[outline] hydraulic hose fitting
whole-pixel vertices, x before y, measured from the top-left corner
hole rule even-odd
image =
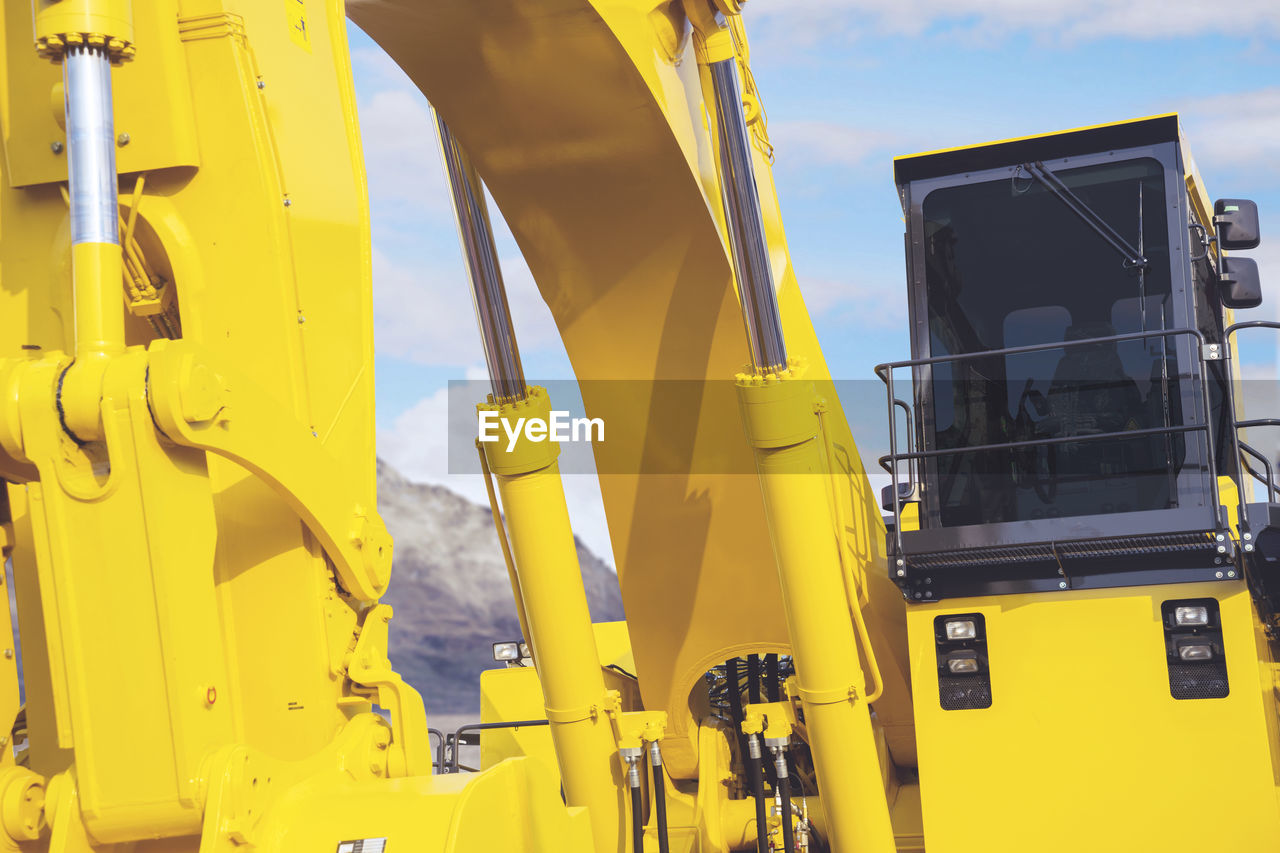
[[[793,853],[795,846],[790,785],[790,771],[787,758],[788,737],[766,738],[765,743],[774,758],[777,783],[777,794],[779,801],[784,844],[783,848],[786,853]]]
[[[643,755],[643,749],[639,747],[624,747],[619,750],[619,754],[627,764],[628,768],[628,784],[630,788],[637,789],[641,787],[641,773],[639,768],[641,759]]]

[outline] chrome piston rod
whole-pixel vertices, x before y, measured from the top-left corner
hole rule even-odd
[[[72,46],[67,48],[63,62],[70,207],[71,244],[98,243],[119,244],[117,173],[110,58],[104,47]]]
[[[752,363],[757,373],[768,373],[786,367],[787,357],[774,281],[752,160],[749,132],[746,126],[736,58],[709,63],[715,95],[719,142],[719,157],[722,199]]]
[[[483,349],[495,402],[502,403],[525,399],[526,385],[491,226],[484,198],[483,187],[467,156],[456,140],[438,111],[435,115],[439,140],[463,252],[466,261]]]

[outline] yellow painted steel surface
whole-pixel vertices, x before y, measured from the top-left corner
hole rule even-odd
[[[912,606],[909,613],[925,836],[930,851],[1074,851],[1082,848],[1104,851],[1183,849],[1262,851],[1275,849],[1280,830],[1274,770],[1275,679],[1247,589],[1237,584],[1195,584],[964,599]],[[1163,600],[1211,597],[1220,602],[1230,694],[1224,699],[1180,700],[1171,697],[1160,611]],[[942,711],[939,700],[932,620],[950,613],[981,613],[986,619],[993,705],[985,710]]]
[[[368,213],[341,3],[155,2],[41,1],[37,28],[31,3],[5,3],[0,91],[0,388],[0,473],[8,482],[4,551],[13,557],[26,686],[24,767],[15,767],[7,735],[0,765],[0,837],[27,842],[23,849],[199,851],[337,849],[342,841],[383,838],[395,849],[590,849],[587,814],[562,806],[554,777],[534,761],[509,762],[485,776],[433,781],[421,698],[393,672],[385,654],[390,608],[375,603],[386,586],[392,547],[376,511]],[[123,62],[112,69],[122,229],[128,228],[126,268],[165,294],[182,339],[165,341],[132,302],[119,248],[104,243],[69,246],[62,84],[55,43],[96,37]],[[0,663],[0,713],[6,736],[19,711],[11,648]]]
[[[751,124],[760,198],[793,376],[733,384],[748,356],[720,204],[708,70],[681,3],[650,0],[352,0],[156,0],[42,0],[4,5],[0,100],[0,468],[12,521],[0,526],[0,547],[13,557],[27,700],[20,710],[13,655],[0,657],[0,725],[27,738],[22,765],[0,748],[0,848],[83,853],[337,850],[382,839],[390,850],[627,850],[633,819],[657,848],[653,783],[632,817],[617,748],[660,745],[673,851],[749,849],[765,827],[756,826],[734,730],[709,712],[705,672],[733,655],[774,652],[800,656],[787,699],[760,706],[809,744],[824,798],[800,800],[838,851],[922,850],[922,829],[931,851],[1273,849],[1277,843],[1275,664],[1248,592],[1240,583],[989,597],[907,607],[886,574],[883,521],[851,439],[789,261],[763,125]],[[433,777],[423,703],[387,660],[389,539],[376,510],[368,216],[343,11],[389,51],[446,119],[498,202],[554,315],[583,388],[587,410],[622,435],[596,454],[628,623],[590,627],[556,460],[541,447],[491,454],[537,669],[486,677],[486,714],[495,720],[545,712],[551,726],[485,742],[480,773]],[[104,243],[70,247],[59,48],[80,38],[124,61],[112,70],[124,254]],[[1232,693],[1225,699],[1185,703],[1169,696],[1159,603],[1198,594],[1220,599]],[[985,614],[995,703],[984,712],[940,709],[932,618],[946,612]],[[1204,219],[1208,200],[1191,166],[1185,178]]]
[[[709,667],[743,651],[788,652],[789,646],[765,515],[750,449],[744,440],[731,379],[748,358],[719,211],[719,195],[704,80],[680,4],[554,0],[541,3],[384,0],[358,0],[347,7],[352,19],[381,45],[426,94],[470,155],[515,236],[558,325],[591,416],[602,417],[619,438],[597,447],[597,465],[640,679],[648,707],[670,713],[670,731],[668,770],[687,779],[697,774],[696,724],[689,697]],[[851,513],[850,555],[869,592],[871,624],[890,686],[877,710],[894,735],[894,750],[909,764],[913,755],[901,598],[878,568],[883,563],[883,524],[833,393],[833,433]],[[828,375],[790,263],[767,157],[756,149],[756,168],[789,348],[807,359],[814,379]]]

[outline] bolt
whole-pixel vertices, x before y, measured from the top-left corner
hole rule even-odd
[[[131,140],[130,134],[122,132],[118,135],[117,140],[119,146],[124,146],[128,145]]]
[[[54,141],[50,143],[50,148],[53,154],[57,155],[62,153],[63,149],[63,143],[59,141]]]
[[[926,598],[932,598],[932,592],[927,590],[924,594],[925,599]]]
[[[264,80],[260,79],[259,79],[256,84],[258,89],[264,89],[266,84]]]
[[[288,197],[283,200],[284,207],[290,207],[291,205],[291,201]]]
[[[298,323],[301,324],[305,323],[306,321],[305,315],[299,312],[298,317]]]
[[[922,598],[923,597],[921,593],[920,592],[916,592],[913,597],[918,600]]]
[[[1066,589],[1067,585],[1066,581],[1061,581],[1058,585],[1060,589]]]
[[[932,579],[931,577],[927,577],[924,581],[926,585],[931,585],[932,583]]]
[[[1219,545],[1216,550],[1220,553],[1225,553],[1227,549],[1225,545]]]
[[[898,577],[904,577],[905,575],[905,570],[901,569],[899,569],[896,573]]]
[[[1233,578],[1236,576],[1236,572],[1233,570],[1231,570],[1227,572],[1228,579],[1229,578]]]
[[[1218,579],[1222,579],[1223,577],[1223,572],[1219,571],[1215,573],[1215,577]]]
[[[1254,548],[1253,544],[1247,542],[1244,546],[1244,552],[1253,552]]]
[[[1243,537],[1245,540],[1249,540],[1252,538],[1252,534],[1248,532],[1243,533]]]
[[[896,560],[896,565],[900,567],[905,566],[904,559],[900,558]]]
[[[14,650],[11,648],[5,648],[4,651],[4,657],[7,659],[14,659]]]
[[[1215,539],[1219,542],[1223,542],[1225,538],[1224,534],[1217,534]]]

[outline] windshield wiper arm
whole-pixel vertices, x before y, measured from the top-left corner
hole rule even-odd
[[[1123,257],[1125,267],[1147,269],[1149,262],[1142,252],[1131,245],[1098,214],[1076,195],[1052,172],[1044,166],[1042,162],[1037,161],[1033,163],[1022,164],[1019,168],[1027,173],[1041,184]]]

